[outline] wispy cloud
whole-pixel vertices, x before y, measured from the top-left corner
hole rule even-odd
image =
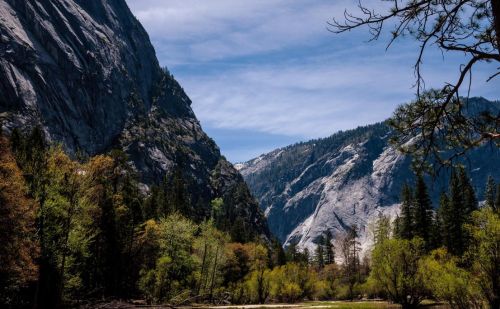
[[[248,129],[276,134],[300,136],[307,138],[326,136],[336,131],[352,128],[358,125],[381,121],[389,117],[396,106],[413,98],[413,88],[414,78],[410,59],[400,54],[382,57],[372,56],[363,60],[356,58],[346,59],[333,56],[308,59],[301,59],[301,62],[284,64],[246,65],[235,68],[225,68],[221,75],[197,76],[183,76],[183,83],[193,98],[195,110],[205,124],[214,127]],[[428,86],[438,86],[454,78],[456,74],[455,66],[446,66],[442,61],[428,66],[426,72]],[[487,87],[481,87],[482,83],[476,82],[471,93],[487,92]],[[487,71],[479,71],[475,79],[484,81],[487,77]],[[492,84],[490,91],[497,91]]]
[[[416,47],[410,39],[398,42],[386,53],[384,41],[367,43],[368,38],[365,29],[341,35],[334,35],[326,30],[326,22],[333,17],[341,17],[345,9],[356,10],[357,1],[345,0],[332,1],[286,0],[127,0],[132,10],[150,33],[161,63],[168,66],[193,100],[193,107],[203,126],[214,133],[216,141],[227,146],[228,132],[233,129],[235,136],[242,133],[256,132],[273,135],[272,141],[278,146],[277,137],[289,136],[298,139],[326,136],[340,129],[346,129],[386,119],[397,105],[412,99],[414,78],[412,66],[416,56]],[[436,50],[432,50],[425,57],[424,70],[427,87],[439,87],[456,77],[462,57],[441,54]],[[500,92],[494,83],[485,84],[490,68],[480,65],[474,72],[473,94],[498,99]],[[385,2],[378,0],[367,0],[363,3],[383,11]],[[229,149],[239,161],[242,157],[242,145],[237,149]],[[263,149],[257,140],[249,140],[254,149]]]
[[[293,46],[303,46],[313,45],[320,39],[330,35],[326,30],[328,20],[335,16],[340,16],[346,7],[354,9],[355,2],[346,0],[334,1],[318,0],[313,4],[305,0],[296,1],[276,0],[246,0],[240,1],[224,0],[201,1],[197,0],[128,0],[129,5],[148,30],[155,42],[161,45],[164,51],[173,53],[173,57],[167,56],[169,60],[178,63],[207,61],[239,56],[245,56],[274,51]]]

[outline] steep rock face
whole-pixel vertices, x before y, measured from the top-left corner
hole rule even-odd
[[[221,155],[217,146],[203,131],[190,106],[192,102],[168,71],[160,67],[147,33],[129,10],[124,0],[0,0],[0,120],[7,129],[38,125],[42,126],[50,140],[62,143],[70,153],[80,151],[93,155],[115,148],[122,148],[127,152],[146,185],[157,183],[179,166],[189,183],[189,190],[197,200],[193,204],[208,205],[212,198],[225,196],[234,186],[243,184],[243,179]],[[267,226],[256,203],[250,199],[244,204],[237,206],[252,214],[246,218],[255,229],[262,233],[267,234]],[[221,175],[230,175],[223,179]]]
[[[412,161],[389,145],[390,128],[382,123],[335,134],[327,138],[294,145],[277,150],[236,166],[244,177],[266,214],[271,231],[286,245],[296,241],[300,247],[313,250],[319,236],[330,230],[336,239],[340,238],[350,226],[356,225],[359,229],[362,248],[366,251],[372,243],[373,226],[379,213],[394,216],[399,212],[399,199],[402,186],[405,182],[413,182],[413,177],[410,167]],[[481,200],[486,180],[490,174],[500,180],[500,150],[495,147],[484,147],[473,152],[464,163],[469,169],[473,184]],[[446,190],[448,181],[447,173],[442,173],[429,189],[436,207],[440,192]],[[487,106],[500,110],[500,102],[489,102],[483,99],[475,99],[471,105],[474,110]]]

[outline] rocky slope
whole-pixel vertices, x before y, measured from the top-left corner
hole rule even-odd
[[[129,154],[133,164],[139,172],[145,185],[157,183],[176,168],[180,168],[187,181],[195,205],[208,205],[211,199],[227,195],[243,184],[243,179],[221,155],[217,146],[203,131],[190,106],[191,102],[184,91],[167,70],[160,67],[147,33],[131,13],[124,0],[0,0],[0,119],[5,129],[41,125],[50,141],[62,143],[70,153],[79,151],[92,155],[105,152],[113,148],[121,148]],[[234,205],[246,214],[246,223],[261,233],[267,233],[266,222],[249,193],[244,191],[244,201]]]
[[[414,181],[410,168],[410,159],[397,152],[388,142],[390,129],[387,125],[380,123],[349,131],[337,133],[327,138],[297,144],[270,152],[248,162],[236,165],[244,177],[266,214],[271,231],[286,245],[296,241],[301,248],[307,247],[313,251],[317,238],[329,229],[337,240],[343,235],[348,227],[356,224],[360,230],[362,248],[366,250],[371,245],[373,224],[379,213],[387,214],[393,216],[399,212],[399,197],[403,183]],[[481,198],[487,178],[490,174],[500,180],[500,150],[495,147],[485,147],[473,152],[465,163],[468,167],[474,185]],[[440,192],[447,187],[447,177],[442,174],[430,188],[435,206]],[[486,106],[500,112],[500,102],[489,102],[483,99],[475,99],[470,105],[479,109]]]

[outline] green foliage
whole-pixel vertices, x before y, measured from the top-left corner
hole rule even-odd
[[[423,255],[424,251],[424,243],[420,238],[415,238],[411,240],[401,239],[389,239],[377,245],[372,252],[372,265],[371,280],[379,284],[390,300],[400,304],[405,308],[413,308],[417,307],[425,296],[425,288],[422,276],[419,271],[420,259]]]
[[[343,271],[342,283],[347,285],[348,289],[348,299],[354,299],[356,295],[355,287],[361,280],[360,264],[359,253],[360,251],[358,237],[358,231],[355,225],[348,230],[346,234],[343,238],[340,245],[340,249],[342,254],[343,262],[342,273]]]
[[[212,221],[208,221],[201,224],[200,229],[201,230],[195,242],[194,248],[196,249],[197,262],[200,266],[197,289],[197,295],[207,295],[212,302],[214,293],[214,288],[221,286],[224,281],[224,271],[228,271],[225,265],[227,265],[228,253],[226,250],[226,245],[229,241],[229,237],[225,234],[215,228]]]
[[[315,272],[308,268],[294,263],[287,263],[287,264],[273,269],[270,275],[271,296],[281,302],[295,302],[305,298],[312,299],[315,291],[315,284],[318,280]]]
[[[194,271],[196,267],[196,262],[191,253],[192,244],[195,239],[195,234],[197,227],[190,221],[175,213],[157,222],[151,221],[145,227],[142,238],[148,238],[152,237],[150,246],[157,248],[156,253],[156,257],[149,257],[155,260],[153,267],[147,267],[151,265],[144,265],[140,272],[141,276],[139,282],[139,288],[150,302],[166,302],[185,294],[189,294],[189,289],[195,287],[195,280]]]
[[[414,236],[413,221],[414,223],[413,216],[414,215],[413,208],[413,193],[409,185],[405,184],[402,189],[401,198],[401,212],[400,216],[397,220],[397,227],[396,232],[397,236],[403,239],[410,239]]]
[[[152,186],[150,196],[145,199],[139,189],[136,175],[123,152],[114,150],[107,155],[99,155],[80,162],[72,159],[58,146],[47,148],[42,130],[35,128],[31,134],[25,135],[17,130],[13,131],[11,148],[1,137],[2,160],[10,155],[10,163],[0,165],[0,196],[3,225],[9,231],[0,229],[0,237],[13,249],[22,244],[23,250],[5,250],[11,260],[2,255],[2,265],[8,265],[5,272],[0,272],[2,302],[7,303],[7,293],[38,284],[37,305],[44,308],[55,308],[75,300],[115,297],[121,298],[144,297],[151,302],[167,302],[176,303],[189,298],[214,301],[221,296],[221,287],[245,287],[244,295],[247,301],[250,294],[246,280],[253,273],[258,282],[268,270],[270,252],[265,246],[233,244],[234,251],[228,247],[229,236],[216,227],[229,231],[234,239],[245,241],[256,237],[256,232],[246,219],[248,215],[243,205],[252,199],[244,184],[235,185],[225,196],[227,203],[221,198],[216,199],[209,205],[200,205],[195,213],[192,206],[193,194],[187,191],[193,185],[178,167],[160,186]],[[257,285],[257,295],[262,298],[265,292]],[[212,209],[212,220],[202,221],[210,217],[208,209]],[[33,297],[29,294],[26,298],[28,304]],[[39,254],[37,265],[33,258]],[[21,264],[24,271],[17,271]],[[36,205],[41,205],[36,213]]]
[[[500,183],[497,188],[496,194],[495,205],[494,211],[498,214],[500,214]]]
[[[42,294],[37,300],[39,307],[56,307],[74,300],[115,297],[120,298],[145,298],[151,303],[181,304],[187,301],[204,301],[214,303],[228,300],[234,303],[277,301],[295,302],[306,299],[354,298],[363,296],[386,297],[410,307],[418,303],[428,289],[433,291],[432,296],[450,302],[453,306],[474,305],[486,299],[494,307],[498,289],[498,254],[497,215],[491,206],[474,213],[477,206],[474,191],[464,170],[457,170],[451,180],[449,197],[444,193],[434,224],[426,187],[421,177],[417,178],[415,194],[408,185],[404,187],[402,216],[396,221],[398,239],[391,239],[391,221],[381,215],[374,230],[375,244],[371,263],[367,257],[361,260],[357,229],[354,225],[342,239],[336,240],[343,264],[336,265],[332,234],[328,232],[318,238],[316,251],[310,255],[306,247],[302,252],[293,241],[285,252],[277,239],[267,243],[247,243],[258,236],[251,230],[242,206],[253,199],[244,185],[236,185],[206,206],[199,205],[200,212],[192,208],[193,195],[187,191],[191,185],[188,178],[178,171],[169,176],[161,186],[151,188],[150,196],[145,199],[140,192],[136,176],[123,152],[115,151],[80,162],[73,160],[59,147],[46,148],[41,129],[27,136],[14,132],[11,155],[4,140],[0,140],[0,200],[3,204],[0,231],[0,237],[11,245],[0,256],[6,267],[0,271],[0,282],[7,287],[0,291],[3,303],[14,304],[13,292],[38,284]],[[454,256],[437,251],[426,257],[424,255],[435,234],[443,234],[442,240]],[[468,254],[462,257],[456,247],[460,240]],[[24,179],[13,157],[23,169]],[[33,259],[39,253],[37,264]]]
[[[496,194],[496,186],[495,181],[491,175],[488,178],[485,191],[485,206],[494,209],[496,208],[496,200],[495,202]]]
[[[435,239],[436,235],[435,228],[435,224],[431,200],[423,176],[419,173],[416,177],[415,189],[414,192],[408,184],[403,185],[401,196],[401,211],[400,216],[396,219],[394,233],[398,238],[410,240],[415,237],[420,237],[425,243],[427,251],[428,250],[437,245]]]
[[[281,266],[285,264],[286,264],[287,260],[286,259],[286,254],[282,246],[282,245],[278,239],[274,238],[272,241],[270,253],[271,253],[271,262],[272,266]]]
[[[318,245],[317,243],[314,255],[315,262],[318,269],[322,269],[325,265],[325,261],[324,244],[325,240],[323,236],[319,236]]]
[[[327,231],[324,235],[320,235],[317,240],[317,243],[313,258],[315,262],[318,269],[321,269],[327,265],[333,264],[335,261],[335,255],[332,236],[331,232]]]
[[[432,224],[433,224],[432,205],[423,176],[419,174],[417,177],[415,193],[414,212],[413,216],[414,220],[414,237],[420,237],[426,243],[426,247],[429,248],[431,235],[430,236],[431,228]]]
[[[391,237],[391,229],[392,231],[391,221],[389,217],[384,215],[381,213],[379,213],[377,221],[375,226],[374,237],[374,241],[375,245],[379,244],[387,240]]]
[[[441,200],[439,215],[443,243],[451,253],[457,256],[462,256],[469,244],[470,238],[464,226],[466,223],[470,222],[471,214],[477,207],[477,202],[474,191],[466,174],[464,168],[459,168],[453,172],[450,182],[449,198],[443,194]]]
[[[325,234],[325,240],[324,244],[325,248],[324,247],[325,259],[325,263],[326,265],[330,265],[335,263],[335,249],[333,243],[333,238],[332,233],[328,230]]]
[[[482,209],[473,213],[472,222],[467,225],[467,229],[471,235],[472,239],[471,244],[467,253],[467,257],[471,260],[471,271],[475,279],[479,285],[484,297],[491,308],[500,308],[500,216],[495,211],[488,207]]]
[[[265,302],[269,296],[270,290],[270,279],[268,265],[269,264],[267,248],[259,244],[255,244],[251,250],[251,272],[247,281],[247,285],[249,290],[250,299],[254,302],[261,304]]]
[[[453,309],[482,308],[482,301],[480,295],[480,290],[476,279],[467,271],[457,266],[457,258],[450,255],[445,249],[441,248],[434,251],[428,256],[421,260],[420,271],[426,288],[438,299],[447,301]]]
[[[465,154],[482,147],[488,142],[498,147],[498,105],[480,98],[460,98],[457,93],[450,92],[451,88],[448,85],[441,90],[430,90],[419,94],[416,100],[408,104],[400,106],[394,113],[389,123],[395,130],[391,142],[403,152],[411,155],[419,171],[423,170],[436,174],[440,167],[456,165]],[[457,3],[460,1],[451,1]]]
[[[500,250],[500,219],[494,208],[487,206],[477,211],[477,201],[467,176],[462,169],[458,169],[453,173],[450,183],[450,199],[446,193],[442,194],[435,225],[436,233],[442,233],[442,241],[449,251],[444,248],[436,249],[426,256],[424,248],[425,242],[420,238],[413,238],[409,240],[399,238],[376,241],[372,256],[372,270],[370,277],[362,288],[367,293],[372,293],[377,296],[381,295],[403,305],[404,308],[416,307],[424,296],[430,296],[449,303],[452,308],[483,308],[484,302],[488,303],[490,308],[499,308]],[[489,188],[493,187],[490,180]]]
[[[315,280],[314,293],[314,299],[332,299],[337,296],[338,284],[339,278],[341,277],[341,273],[339,268],[336,264],[332,263],[333,264],[328,264],[321,270],[317,274],[317,279]]]
[[[224,202],[222,198],[217,198],[211,201],[211,209],[212,213],[211,216],[213,220],[220,220],[222,216],[222,214]]]

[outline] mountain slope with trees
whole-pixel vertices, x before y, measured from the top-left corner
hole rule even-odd
[[[244,231],[269,236],[265,220],[240,175],[223,157],[214,141],[204,133],[191,108],[191,101],[182,88],[167,69],[160,67],[147,33],[133,15],[124,0],[108,1],[104,0],[92,1],[71,0],[27,1],[6,0],[0,2],[0,120],[5,132],[12,132],[15,127],[27,132],[38,126],[43,129],[46,139],[59,145],[74,158],[94,156],[116,149],[123,150],[134,170],[138,172],[142,192],[151,192],[157,199],[166,194],[175,195],[175,203],[185,205],[185,214],[198,221],[210,216],[212,199],[223,199],[222,211],[228,220],[239,222]],[[165,192],[165,186],[177,192]]]
[[[363,250],[371,243],[372,224],[380,212],[394,217],[399,211],[400,194],[405,183],[414,183],[414,176],[411,170],[411,159],[390,146],[391,128],[384,123],[377,124],[337,133],[327,138],[305,142],[279,149],[237,166],[257,198],[267,217],[271,231],[286,245],[293,243],[313,250],[321,235],[328,231],[337,239],[353,225],[358,225]],[[471,175],[472,185],[478,194],[478,200],[484,200],[484,187],[488,176],[498,177],[500,173],[500,152],[497,147],[486,145],[471,151],[470,155],[462,161]],[[448,187],[449,170],[443,170],[428,189],[434,209],[438,205],[440,193]],[[482,109],[498,114],[500,110],[500,103],[488,101],[482,98],[469,99],[468,113],[479,113]],[[430,178],[426,177],[426,183],[431,183]]]

